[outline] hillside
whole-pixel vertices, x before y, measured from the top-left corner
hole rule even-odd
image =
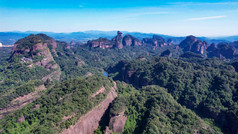
[[[4,48],[0,50],[2,56],[0,59],[2,66],[0,66],[0,133],[59,133],[68,134],[87,133],[91,134],[116,133],[136,134],[145,133],[226,133],[230,133],[234,134],[238,133],[237,100],[238,77],[237,68],[237,42],[227,43],[211,44],[194,36],[188,36],[179,44],[174,44],[172,39],[167,39],[157,35],[141,38],[137,38],[132,35],[123,33],[119,31],[113,38],[100,38],[86,41],[87,43],[79,45],[74,43],[70,44],[62,41],[58,41],[53,38],[43,34],[30,35],[15,42],[15,44],[12,50]]]
[[[155,57],[150,60],[143,61],[139,60],[135,60],[128,62],[123,60],[113,67],[109,67],[108,71],[112,77],[113,76],[115,80],[126,81],[124,82],[130,83],[139,88],[144,86],[153,85],[157,85],[166,88],[168,92],[174,97],[176,101],[190,109],[195,111],[200,116],[206,118],[210,118],[214,120],[225,132],[238,133],[237,126],[237,101],[236,97],[237,93],[238,75],[234,67],[217,59],[209,59],[205,60],[201,59],[194,60],[186,59],[180,59],[180,60],[168,58],[159,58]]]

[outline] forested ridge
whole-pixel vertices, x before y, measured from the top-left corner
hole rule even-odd
[[[177,101],[188,108],[193,110],[202,117],[214,119],[215,122],[219,124],[221,128],[223,128],[225,132],[229,132],[236,133],[237,123],[237,93],[238,75],[233,66],[220,60],[216,59],[211,59],[203,60],[199,59],[195,60],[182,59],[178,60],[176,59],[155,57],[155,58],[145,61],[138,60],[134,60],[129,62],[123,60],[113,67],[108,69],[108,72],[115,78],[113,79],[124,81],[130,83],[139,88],[144,86],[151,85],[157,85],[166,88],[167,90],[173,97]]]
[[[0,133],[50,133],[60,133],[76,124],[82,116],[87,114],[91,110],[100,105],[106,99],[111,89],[115,89],[117,96],[108,107],[98,125],[93,133],[100,134],[107,132],[113,133],[117,130],[124,134],[157,133],[167,134],[168,133],[193,133],[210,134],[225,133],[238,134],[238,83],[237,62],[234,55],[230,60],[215,56],[223,49],[228,51],[234,50],[225,44],[223,48],[218,47],[216,51],[210,52],[210,49],[203,54],[182,48],[178,45],[170,44],[157,35],[150,39],[144,39],[145,43],[130,46],[124,45],[122,49],[114,48],[109,48],[91,47],[87,44],[71,46],[65,42],[55,40],[43,34],[36,35],[31,35],[16,42],[17,45],[11,49],[1,49],[0,68]],[[206,43],[199,41],[200,45],[207,45]],[[206,58],[212,54],[216,58]],[[126,35],[134,40],[139,41],[128,35]],[[111,43],[116,42],[112,39]],[[104,76],[103,73],[109,74]]]

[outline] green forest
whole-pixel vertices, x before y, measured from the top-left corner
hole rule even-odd
[[[123,134],[223,134],[237,134],[238,130],[238,62],[233,59],[229,59],[223,60],[217,57],[207,59],[206,54],[201,54],[188,51],[185,52],[176,45],[168,45],[161,47],[157,47],[144,45],[134,46],[124,46],[122,49],[114,48],[103,49],[90,47],[86,44],[71,46],[67,43],[62,41],[57,41],[43,33],[26,37],[17,41],[18,46],[12,49],[6,48],[0,49],[0,134],[24,134],[28,133],[45,134],[49,134],[60,133],[70,128],[78,122],[82,116],[101,104],[114,89],[116,94],[100,120],[94,134],[104,134],[107,127],[113,133],[113,126],[110,120],[114,117],[120,117],[122,112],[126,118],[125,124],[121,126]]]

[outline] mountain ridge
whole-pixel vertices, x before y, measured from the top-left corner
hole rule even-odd
[[[101,30],[95,31],[94,30],[90,31],[65,33],[59,33],[40,31],[34,31],[18,32],[14,31],[4,32],[0,32],[0,42],[4,43],[2,44],[4,45],[8,45],[13,44],[19,39],[27,36],[31,34],[45,33],[46,34],[56,39],[56,40],[65,41],[69,43],[70,41],[74,40],[78,42],[85,42],[89,40],[94,39],[101,37],[106,38],[113,38],[114,34],[117,31],[99,31]],[[158,35],[163,37],[167,39],[172,38],[174,38],[174,42],[176,43],[180,43],[185,37],[186,36],[173,36],[161,34],[153,33],[149,33],[135,32],[121,31],[125,34],[129,34],[139,39],[150,37],[154,35]],[[233,35],[235,36],[221,37],[198,37],[202,40],[207,40],[209,43],[214,42],[216,43],[221,42],[228,41],[232,42],[233,41],[238,40],[238,35]]]

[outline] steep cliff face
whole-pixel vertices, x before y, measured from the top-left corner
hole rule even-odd
[[[161,37],[157,35],[153,35],[153,37],[151,38],[144,38],[142,41],[143,44],[147,45],[151,45],[157,47],[162,47],[168,45],[164,38]],[[170,42],[171,44],[171,41]]]
[[[209,58],[213,57],[217,57],[221,59],[225,58],[227,59],[231,59],[235,57],[236,49],[232,46],[227,43],[219,43],[216,48],[215,44],[212,44],[212,45],[208,47],[207,52],[208,50],[208,56]]]
[[[208,45],[204,40],[203,42],[199,40],[194,36],[190,35],[192,36],[187,36],[186,39],[182,41],[179,45],[182,49],[183,47],[183,51],[185,52],[190,51],[195,53],[204,54],[204,53],[208,46]]]
[[[20,59],[21,61],[21,63],[25,63],[29,64],[28,67],[32,67],[33,65],[40,66],[50,71],[51,69],[53,74],[56,70],[57,71],[57,75],[52,74],[47,78],[51,78],[50,79],[54,76],[57,76],[53,79],[55,79],[59,80],[60,74],[60,70],[58,64],[56,64],[52,55],[53,54],[57,55],[56,48],[57,48],[57,44],[55,40],[52,38],[44,34],[39,34],[35,35],[31,34],[33,35],[28,36],[25,38],[19,40],[15,43],[13,48],[12,51],[11,60],[15,60]]]
[[[91,47],[98,47],[104,49],[108,48],[112,48],[114,46],[110,43],[112,42],[106,38],[101,38],[94,40],[90,41],[89,40],[87,44]]]
[[[126,46],[135,46],[142,45],[140,39],[139,41],[136,37],[135,39],[134,37],[130,35],[126,35],[123,39],[123,45]]]
[[[116,89],[117,89],[116,84],[115,82],[114,85],[108,94],[105,100],[101,102],[101,103],[86,114],[80,118],[80,120],[74,125],[67,129],[63,130],[62,134],[93,134],[96,129],[98,128],[99,124],[99,123],[105,112],[108,108],[110,104],[117,96]]]
[[[208,52],[215,51],[217,48],[215,43],[212,43],[207,49]]]
[[[120,48],[119,49],[123,48],[123,44],[122,43],[123,39],[123,35],[119,30],[117,33],[117,36],[112,39],[112,42],[116,43],[115,44],[116,48]]]
[[[114,116],[110,118],[109,127],[110,128],[112,128],[112,132],[117,133],[122,133],[124,129],[124,128],[127,118],[124,114],[124,111],[120,113],[119,114]]]
[[[116,36],[111,40],[110,40],[106,38],[101,38],[94,40],[88,41],[87,44],[89,47],[94,47],[92,48],[98,47],[103,49],[110,48],[115,48],[122,49],[124,45],[125,46],[135,46],[142,45],[141,41],[138,39],[130,35],[126,35],[124,38],[123,35],[120,31],[118,31]]]

